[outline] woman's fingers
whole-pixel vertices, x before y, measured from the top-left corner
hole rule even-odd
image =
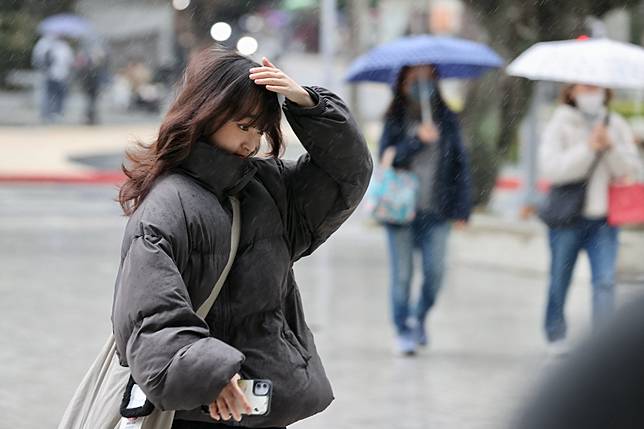
[[[226,421],[230,419],[232,414],[229,409],[223,396],[220,396],[216,401],[219,413],[222,419]]]
[[[263,71],[261,72],[257,72],[251,73],[249,77],[254,80],[254,79],[271,78],[284,78],[285,76],[282,72],[278,71]]]
[[[254,72],[251,73],[250,77],[256,84],[261,85],[268,85],[267,88],[268,89],[275,92],[281,91],[277,88],[287,89],[292,86],[290,80],[281,71],[267,70],[269,71],[264,70],[266,71]]]
[[[275,92],[282,95],[286,96],[288,95],[286,89],[288,88],[286,87],[280,86],[276,86],[266,85],[265,88],[270,91]]]
[[[259,79],[255,80],[256,85],[257,84],[264,85],[281,86],[285,87],[290,86],[288,82],[282,79],[272,78],[267,78],[265,79]]]
[[[249,73],[253,74],[262,73],[283,73],[280,69],[269,67],[256,67],[249,69]]]
[[[227,392],[224,396],[224,400],[227,406],[231,416],[237,421],[241,421],[241,413],[238,405],[236,400],[234,396],[231,392]]]
[[[269,60],[267,57],[263,57],[262,59],[262,63],[264,66],[276,68]]]
[[[241,405],[242,411],[248,414],[252,411],[252,407],[246,396],[236,381],[232,387],[232,394],[237,401],[237,403]]]
[[[262,60],[263,67],[255,67],[250,69],[250,79],[259,85],[264,85],[267,90],[283,95],[288,99],[298,104],[309,106],[313,106],[314,104],[309,94],[292,79],[287,75],[277,68],[265,57]]]
[[[211,415],[213,412],[213,408],[215,408],[221,418],[226,421],[232,418],[237,421],[241,421],[243,413],[249,414],[251,411],[251,406],[237,382],[237,379],[233,378],[230,383],[226,386],[217,399],[214,407],[211,406]]]
[[[240,387],[238,383],[240,376],[236,373],[220,393],[217,399],[209,405],[209,412],[211,417],[218,421],[221,419],[227,421],[233,418],[237,421],[241,421],[243,412],[249,414],[251,411],[251,406]]]
[[[219,421],[220,419],[218,407],[216,401],[210,404],[209,407],[210,416],[215,420]]]
[[[291,86],[291,83],[287,77],[280,73],[281,74],[270,72],[263,72],[265,73],[253,74],[250,75],[250,79],[255,83],[259,85],[265,85],[278,86],[286,88]]]

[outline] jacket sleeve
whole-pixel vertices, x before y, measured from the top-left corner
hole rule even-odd
[[[339,97],[327,90],[317,87],[306,88],[316,104],[312,107],[307,108],[299,106],[287,100],[284,106],[284,111],[290,125],[307,152],[295,162],[282,161],[280,165],[287,190],[287,230],[291,246],[292,259],[296,260],[309,254],[325,241],[351,214],[357,207],[367,189],[373,166],[373,162],[365,141],[347,108]]]
[[[607,151],[606,158],[611,174],[612,178],[628,178],[634,180],[640,179],[642,172],[642,167],[641,162],[635,142],[634,136],[627,122],[619,116],[612,115],[612,120],[615,125],[614,127],[615,131],[611,135],[613,142],[612,148]]]
[[[396,154],[393,163],[393,167],[398,168],[407,168],[411,162],[414,156],[424,148],[423,144],[417,137],[408,135],[403,128],[398,124],[391,120],[387,120],[384,125],[379,146],[379,154],[381,158],[386,149],[392,146],[396,147]]]
[[[164,209],[150,210],[151,216],[138,221],[133,228],[134,232],[121,264],[116,284],[112,318],[117,349],[122,364],[129,366],[133,377],[151,402],[163,410],[189,410],[212,402],[234,374],[238,372],[244,357],[239,351],[212,337],[206,323],[194,311],[177,262],[185,259],[181,253],[188,253],[186,225],[182,210],[171,211],[168,206],[174,207],[171,200]]]
[[[563,184],[582,180],[587,175],[595,157],[595,153],[588,144],[579,144],[566,145],[565,138],[563,131],[561,118],[556,114],[551,120],[544,131],[539,149],[539,164],[542,177],[554,184]]]

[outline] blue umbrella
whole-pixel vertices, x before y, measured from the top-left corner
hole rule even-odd
[[[500,56],[487,46],[483,44],[464,39],[442,36],[419,35],[401,38],[374,48],[364,55],[356,59],[349,68],[346,78],[349,82],[369,81],[393,84],[401,68],[405,66],[434,65],[440,78],[475,78],[494,68],[499,68],[504,64]]]
[[[88,20],[80,16],[71,14],[57,14],[45,18],[38,26],[38,31],[42,34],[53,34],[78,38],[90,35],[94,32],[92,25]]]

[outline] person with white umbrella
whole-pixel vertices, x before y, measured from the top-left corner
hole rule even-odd
[[[600,323],[613,313],[615,274],[618,246],[618,228],[607,223],[609,185],[619,178],[636,175],[640,166],[633,135],[627,122],[617,114],[608,112],[607,107],[611,94],[606,88],[583,84],[566,85],[562,92],[562,103],[555,111],[544,132],[539,151],[539,163],[542,176],[553,185],[562,185],[587,179],[585,200],[580,217],[567,225],[549,227],[549,237],[551,256],[550,281],[545,320],[546,336],[556,352],[561,348],[566,335],[566,324],[564,314],[564,306],[576,259],[581,250],[586,250],[591,265],[593,290],[592,294],[593,320]]]
[[[641,167],[632,131],[623,117],[607,109],[612,96],[611,86],[632,87],[644,81],[634,73],[644,62],[644,49],[606,40],[582,40],[541,43],[529,49],[508,67],[509,74],[536,79],[563,82],[561,104],[556,108],[543,133],[539,151],[539,165],[541,174],[551,185],[551,190],[545,205],[540,209],[540,216],[548,226],[548,234],[551,256],[550,275],[544,326],[547,340],[556,355],[567,351],[565,340],[567,328],[564,311],[567,294],[578,255],[584,249],[588,255],[592,273],[592,301],[593,319],[595,326],[610,317],[614,311],[615,276],[618,247],[618,228],[607,222],[609,185],[620,178],[638,176]],[[549,58],[548,67],[544,58]]]

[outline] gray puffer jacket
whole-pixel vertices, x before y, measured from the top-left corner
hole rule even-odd
[[[372,160],[364,141],[346,107],[338,97],[323,88],[307,88],[317,105],[306,109],[287,101],[283,107],[287,119],[308,153],[295,162],[272,159],[242,159],[204,143],[198,143],[180,168],[159,179],[127,224],[122,247],[122,260],[116,283],[112,319],[120,363],[130,367],[134,379],[154,404],[164,410],[179,410],[174,419],[212,421],[199,407],[212,402],[236,372],[243,377],[270,379],[274,386],[270,415],[243,417],[241,425],[251,427],[284,426],[324,410],[333,399],[332,391],[304,318],[301,301],[292,268],[294,262],[316,249],[352,214],[366,190],[372,169]],[[230,247],[231,211],[226,195],[237,194],[241,204],[241,233],[239,250],[225,285],[205,321],[194,312],[207,297],[226,264]]]

